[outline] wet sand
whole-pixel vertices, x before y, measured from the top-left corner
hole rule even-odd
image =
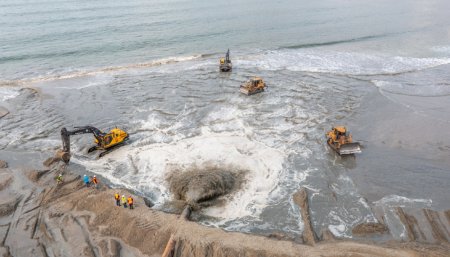
[[[124,189],[110,189],[104,185],[97,189],[84,187],[80,177],[72,173],[70,166],[65,168],[60,163],[53,164],[51,168],[29,169],[7,167],[5,163],[0,170],[1,181],[0,226],[0,253],[5,256],[161,256],[169,237],[173,234],[176,242],[174,256],[397,256],[446,256],[450,250],[448,225],[450,212],[445,213],[447,220],[440,219],[434,228],[437,242],[433,244],[420,243],[414,235],[408,242],[391,242],[374,244],[367,240],[355,242],[344,240],[338,240],[326,236],[298,239],[288,239],[273,235],[267,237],[233,232],[226,232],[220,229],[205,227],[195,223],[181,219],[175,214],[169,214],[149,208],[141,197],[135,196],[135,209],[131,210],[116,206],[113,197],[115,192],[127,195],[131,194]],[[302,215],[305,220],[309,214],[307,206],[308,192],[304,191],[296,194],[296,203],[303,209]],[[436,217],[442,214],[429,210],[423,210],[429,221],[437,221]],[[62,171],[64,176],[64,184],[56,185],[54,177]],[[413,224],[412,219],[403,211],[405,218],[413,231],[421,228]],[[447,222],[447,227],[439,227],[443,222]],[[358,233],[368,234],[363,228]]]

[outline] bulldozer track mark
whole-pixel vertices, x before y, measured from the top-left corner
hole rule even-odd
[[[6,230],[6,232],[4,238],[2,239],[1,246],[4,246],[7,238],[8,236],[8,234],[10,229],[11,223],[8,223],[8,226],[7,224],[8,228]]]
[[[24,201],[24,205],[26,205],[30,202],[29,201],[35,198],[35,190],[32,190],[27,196]]]
[[[37,228],[40,223],[40,213],[41,215],[40,209],[38,213],[35,217],[37,219],[34,222],[34,226],[33,224],[31,236],[32,239],[35,238],[35,233],[36,235]]]
[[[429,223],[432,229],[432,233],[434,237],[435,238],[440,241],[450,242],[447,238],[448,231],[445,230],[445,226],[442,223],[437,212],[428,209],[424,209],[423,211],[425,215],[425,216]]]
[[[23,214],[27,214],[35,210],[40,208],[42,206],[38,205],[34,207],[23,212]]]
[[[156,230],[160,228],[160,227],[157,223],[153,222],[143,221],[144,220],[139,220],[136,222],[136,226],[141,229],[148,230]]]
[[[49,257],[49,255],[48,255],[46,247],[42,244],[39,244],[39,246],[41,250],[43,256],[45,257]]]
[[[75,222],[80,228],[82,232],[84,239],[84,240],[88,246],[89,249],[92,255],[92,256],[96,257],[100,256],[99,253],[99,251],[97,247],[93,245],[90,239],[88,232],[87,232],[85,227],[80,220],[79,217],[73,217]]]

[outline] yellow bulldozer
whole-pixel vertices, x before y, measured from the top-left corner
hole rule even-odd
[[[357,153],[361,153],[360,143],[356,142],[353,142],[351,134],[350,134],[344,126],[336,126],[326,133],[328,145],[340,155],[345,155]]]
[[[240,92],[247,95],[252,95],[264,91],[266,86],[264,81],[259,77],[254,77],[240,86]]]

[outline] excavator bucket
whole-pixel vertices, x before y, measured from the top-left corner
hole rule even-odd
[[[350,154],[361,153],[360,143],[356,142],[352,143],[348,143],[341,145],[339,149],[337,150],[340,155],[345,155]]]

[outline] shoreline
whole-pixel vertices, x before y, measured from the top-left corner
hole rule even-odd
[[[178,215],[166,213],[149,208],[142,197],[135,196],[135,209],[131,210],[115,206],[113,195],[118,189],[112,189],[103,184],[99,189],[85,188],[80,176],[73,173],[68,166],[64,171],[64,183],[57,186],[54,177],[65,167],[57,163],[45,170],[33,170],[25,171],[8,167],[0,168],[0,172],[3,182],[0,188],[2,199],[13,199],[1,203],[0,232],[1,238],[0,253],[5,256],[161,256],[165,245],[173,233],[176,242],[174,256],[350,256],[443,256],[450,251],[450,245],[444,240],[437,244],[425,244],[413,241],[409,242],[398,242],[376,243],[369,241],[336,239],[326,234],[311,241],[300,239],[305,243],[300,243],[296,240],[288,240],[282,235],[274,234],[265,236],[225,231],[221,229],[202,226],[194,222],[178,219]],[[301,208],[307,206],[307,193],[299,193],[297,203]],[[120,189],[120,194],[129,193],[129,190]]]

